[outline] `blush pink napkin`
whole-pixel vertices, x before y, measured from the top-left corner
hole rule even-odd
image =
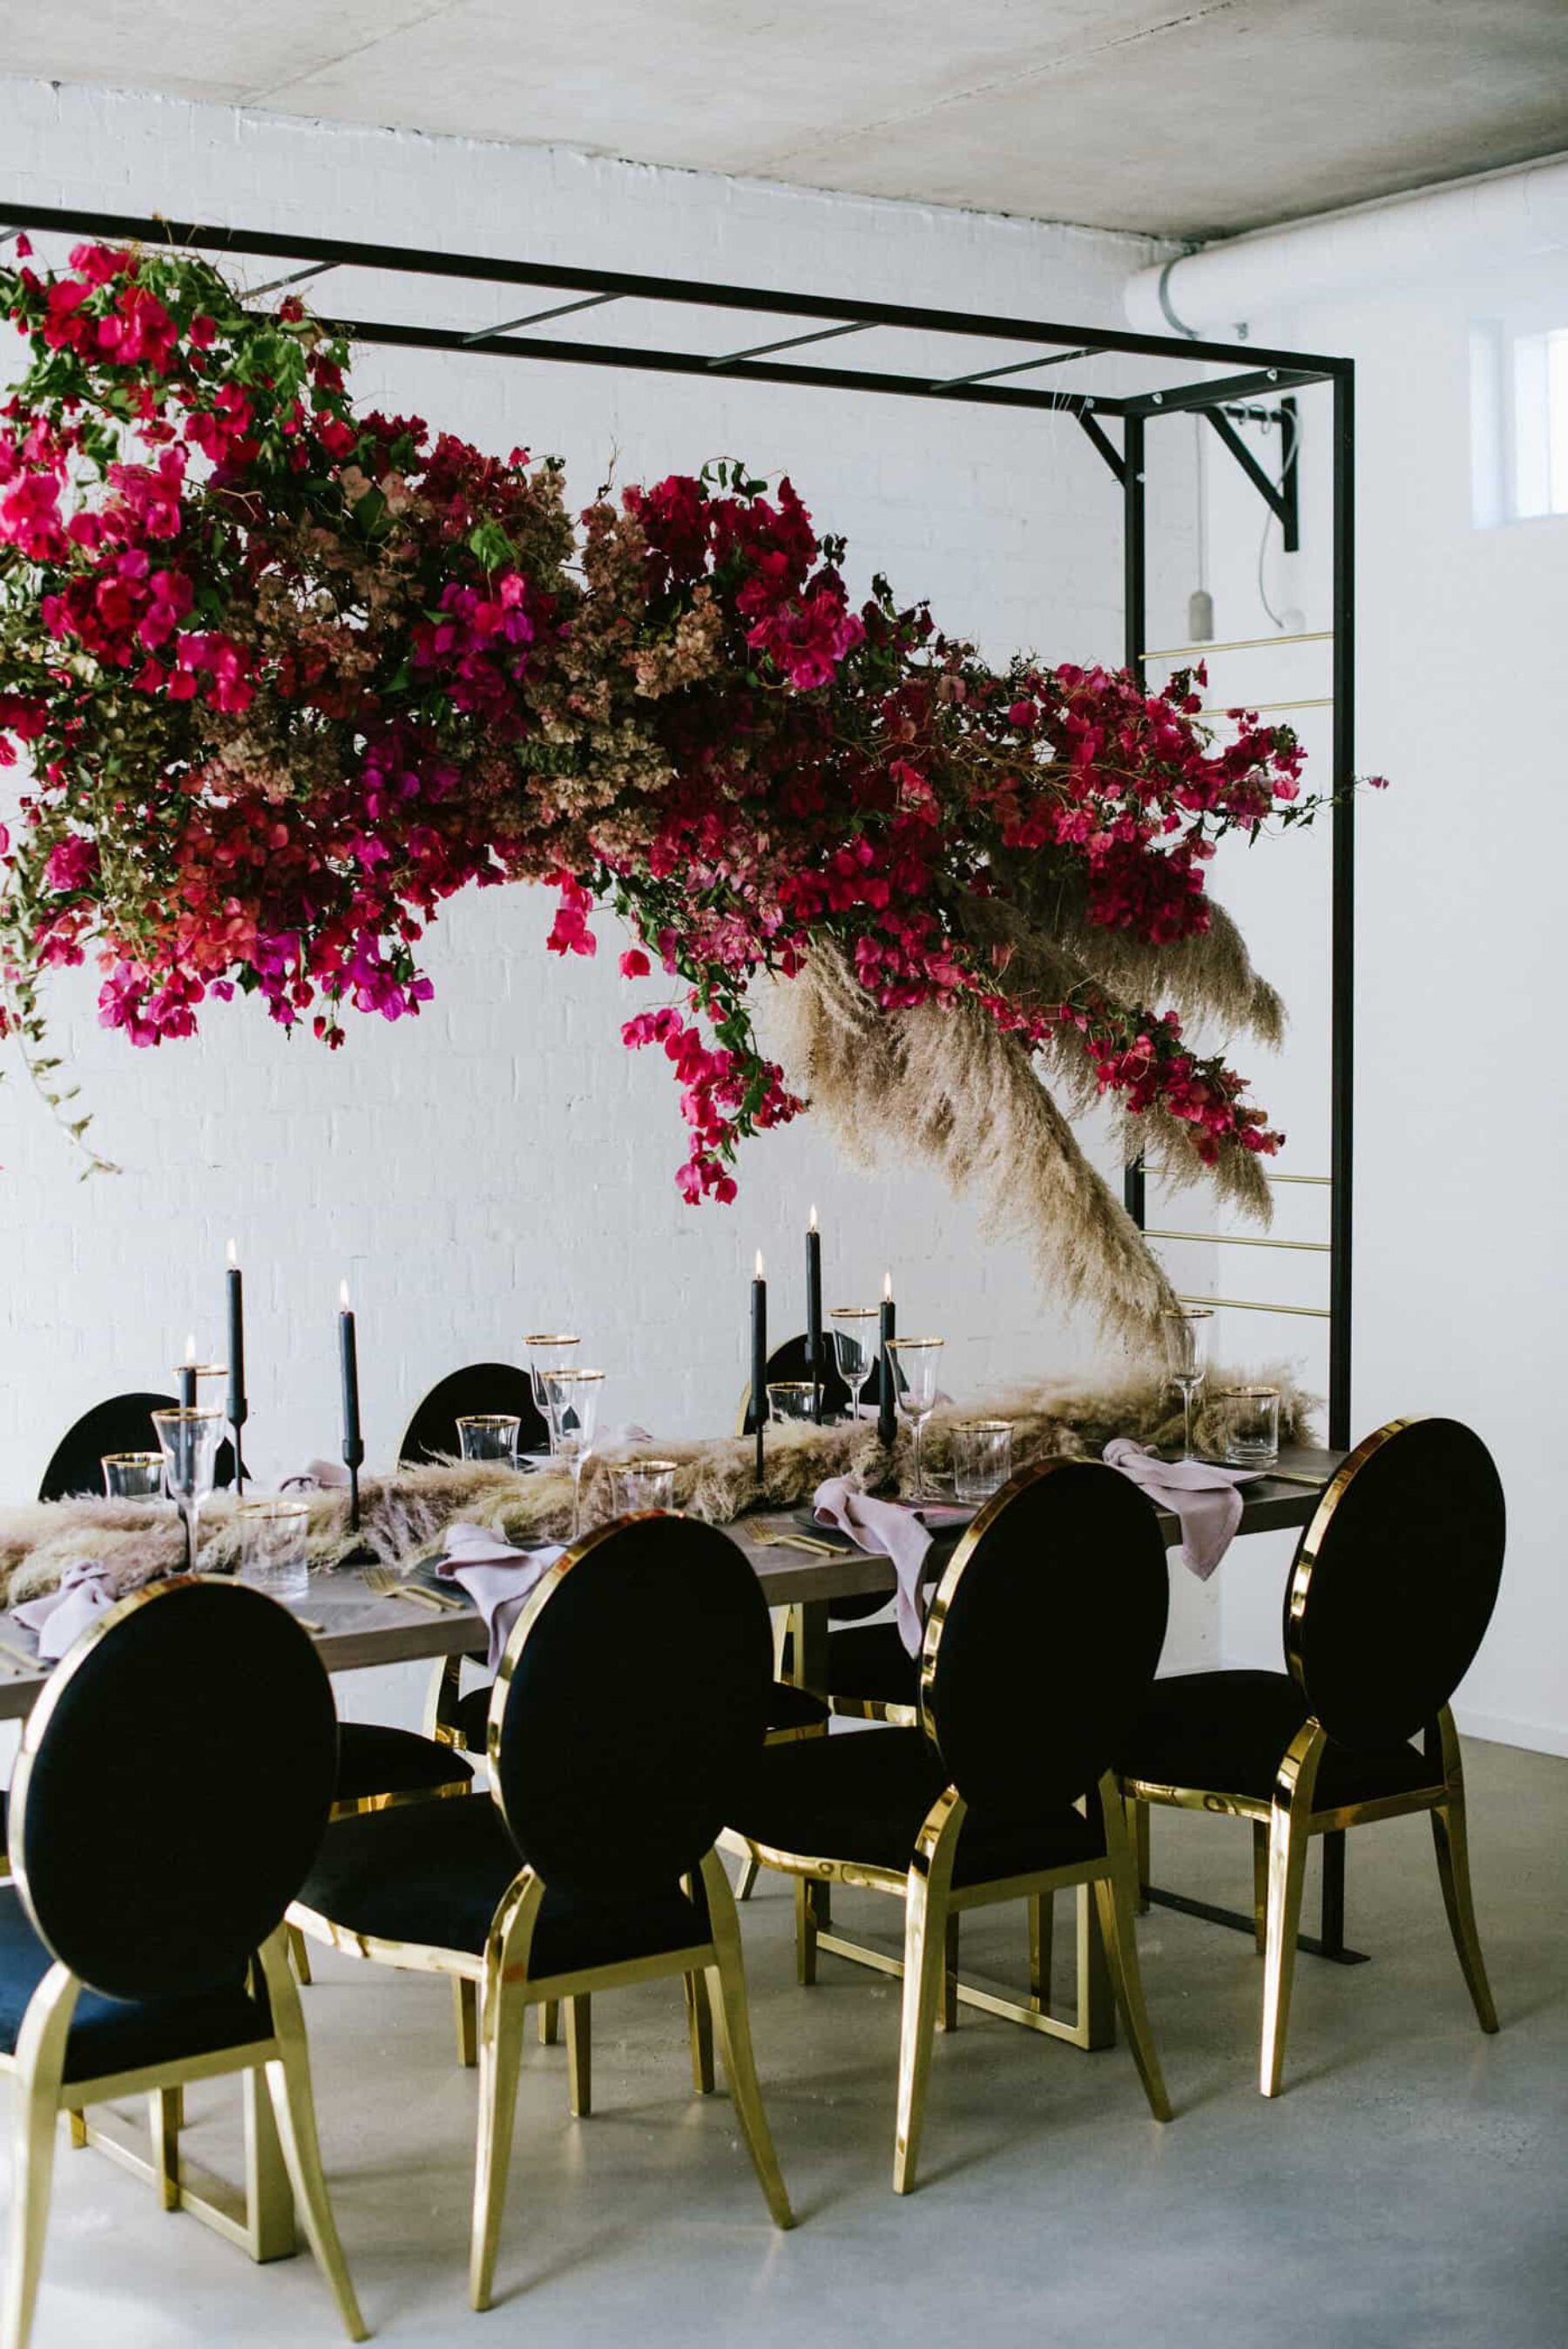
[[[1233,1469],[1200,1460],[1164,1461],[1150,1447],[1139,1445],[1130,1439],[1118,1437],[1104,1446],[1102,1459],[1144,1489],[1154,1502],[1173,1511],[1181,1522],[1183,1563],[1201,1579],[1207,1579],[1220,1563],[1240,1523],[1243,1505],[1239,1486],[1253,1480],[1259,1472]]]
[[[98,1561],[79,1561],[67,1568],[57,1589],[11,1609],[14,1619],[21,1627],[37,1632],[39,1661],[57,1662],[98,1616],[111,1609],[119,1598],[109,1568]]]
[[[933,1536],[920,1514],[907,1505],[877,1499],[855,1489],[846,1477],[826,1479],[815,1492],[813,1506],[817,1522],[836,1526],[869,1554],[887,1556],[892,1564],[896,1578],[895,1616],[902,1642],[912,1656],[920,1653],[924,1621],[920,1594],[923,1570]]]
[[[453,1525],[446,1536],[446,1553],[437,1568],[438,1578],[458,1581],[472,1599],[490,1630],[489,1668],[498,1669],[511,1631],[524,1604],[549,1567],[563,1554],[563,1545],[548,1545],[528,1551],[520,1550],[492,1530],[463,1521]]]

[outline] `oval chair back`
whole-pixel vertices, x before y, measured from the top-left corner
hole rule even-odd
[[[233,1986],[304,1881],[328,1823],[336,1768],[336,1721],[328,1679],[306,1633],[281,1605],[236,1581],[181,1578],[150,1585],[118,1603],[90,1628],[62,1660],[27,1724],[10,1802],[9,1843],[14,1873],[34,1926],[54,1955],[98,1993],[122,2000],[169,1998]]]
[[[1392,1422],[1366,1439],[1342,1464],[1301,1538],[1286,1589],[1283,1631],[1288,1669],[1328,1737],[1350,1747],[1373,1748],[1401,1744],[1434,1721],[1473,1661],[1490,1623],[1499,1589],[1505,1547],[1505,1504],[1498,1472],[1486,1446],[1471,1430],[1451,1419],[1429,1417]]]
[[[96,1405],[75,1423],[57,1445],[40,1481],[38,1501],[52,1502],[84,1495],[104,1496],[102,1459],[109,1454],[159,1449],[151,1417],[153,1411],[175,1407],[174,1395],[128,1392]],[[234,1472],[232,1444],[225,1437],[216,1456],[215,1485],[222,1489],[232,1485]]]
[[[1099,1463],[1057,1461],[1020,1473],[977,1516],[947,1567],[928,1617],[921,1665],[921,1721],[965,1802],[1006,1817],[1069,1805],[1093,1787],[1108,1767],[1153,1681],[1165,1635],[1170,1598],[1164,1540],[1152,1506],[1129,1480]]]
[[[548,1427],[535,1398],[530,1372],[511,1364],[481,1363],[463,1367],[442,1379],[419,1403],[404,1433],[398,1451],[399,1464],[411,1465],[460,1456],[460,1441],[456,1423],[460,1414],[513,1413],[520,1418],[519,1444],[521,1451],[542,1451],[549,1444]]]
[[[716,1528],[676,1515],[654,1512],[618,1520],[588,1537],[551,1568],[524,1609],[500,1665],[488,1735],[493,1783],[509,1829],[547,1887],[588,1898],[669,1892],[682,1876],[696,1868],[725,1825],[747,1771],[764,1747],[773,1655],[769,1614],[755,1572],[735,1543]]]
[[[766,1366],[768,1381],[804,1381],[809,1375],[806,1332],[784,1340],[769,1354]],[[821,1379],[824,1414],[836,1416],[848,1411],[851,1401],[850,1390],[838,1370],[830,1329],[823,1330],[826,1358]],[[879,1356],[861,1391],[861,1417],[873,1416],[881,1393],[881,1363]],[[737,1432],[740,1436],[755,1433],[757,1423],[756,1402],[748,1389],[742,1402]]]

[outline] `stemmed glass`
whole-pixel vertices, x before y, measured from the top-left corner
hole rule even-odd
[[[572,1540],[576,1541],[580,1532],[582,1473],[593,1449],[600,1396],[605,1373],[600,1370],[549,1370],[542,1373],[546,1409],[551,1431],[552,1454],[568,1462],[573,1481]]]
[[[912,1423],[913,1433],[913,1499],[917,1504],[932,1497],[925,1490],[923,1460],[923,1426],[935,1406],[940,1360],[944,1342],[941,1338],[890,1339],[886,1344],[893,1361],[898,1408]]]
[[[875,1364],[880,1345],[880,1311],[876,1307],[832,1309],[830,1319],[838,1371],[851,1391],[852,1421],[861,1420],[861,1395]]]
[[[224,1414],[215,1407],[171,1407],[150,1413],[162,1452],[167,1491],[176,1502],[184,1528],[187,1572],[195,1570],[198,1518],[201,1504],[213,1489],[218,1449],[222,1439]]]
[[[1184,1459],[1194,1459],[1193,1416],[1195,1400],[1204,1381],[1212,1309],[1205,1307],[1181,1306],[1161,1315],[1167,1364],[1172,1382],[1181,1392],[1184,1410]]]
[[[545,1376],[552,1371],[567,1371],[577,1358],[574,1350],[582,1344],[580,1337],[568,1334],[531,1333],[524,1340],[535,1403],[550,1426],[550,1450],[552,1456],[556,1456],[557,1445],[544,1384]]]

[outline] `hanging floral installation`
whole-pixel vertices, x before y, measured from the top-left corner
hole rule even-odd
[[[1281,1009],[1203,881],[1220,838],[1310,818],[1295,734],[1243,718],[1221,739],[1199,717],[1199,670],[1149,693],[1124,671],[986,662],[880,580],[857,609],[844,588],[841,543],[820,534],[787,479],[772,490],[732,462],[601,499],[573,522],[558,461],[492,457],[417,419],[353,409],[347,343],[291,295],[263,315],[202,261],[141,248],[77,247],[66,272],[37,271],[21,238],[0,295],[31,355],[0,420],[0,761],[26,761],[18,823],[0,858],[4,1019],[47,1088],[58,1088],[38,990],[52,966],[97,963],[100,1019],[142,1047],[191,1035],[209,999],[254,994],[274,1020],[340,1046],[350,1009],[399,1019],[430,999],[418,944],[444,900],[468,886],[537,881],[558,893],[551,948],[593,954],[596,909],[612,906],[629,930],[622,971],[669,984],[622,1032],[672,1063],[690,1143],[676,1179],[687,1200],[734,1198],[736,1145],[816,1104],[861,1142],[878,1129],[928,1154],[1032,1234],[1051,1273],[1125,1328],[1145,1322],[1168,1292],[1139,1236],[1075,1142],[1066,1112],[1109,1096],[1130,1149],[1266,1211],[1261,1164],[1281,1142],[1225,1060],[1188,1044],[1191,1021],[1274,1040]],[[762,977],[784,980],[790,1075],[758,1043],[752,999]]]

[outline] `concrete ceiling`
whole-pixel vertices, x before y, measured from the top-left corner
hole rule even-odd
[[[1521,160],[1568,146],[1568,8],[1563,0],[291,0],[0,1],[0,56],[5,73],[118,86],[304,116],[516,141],[556,142],[655,163],[1185,238],[1227,233]]]

